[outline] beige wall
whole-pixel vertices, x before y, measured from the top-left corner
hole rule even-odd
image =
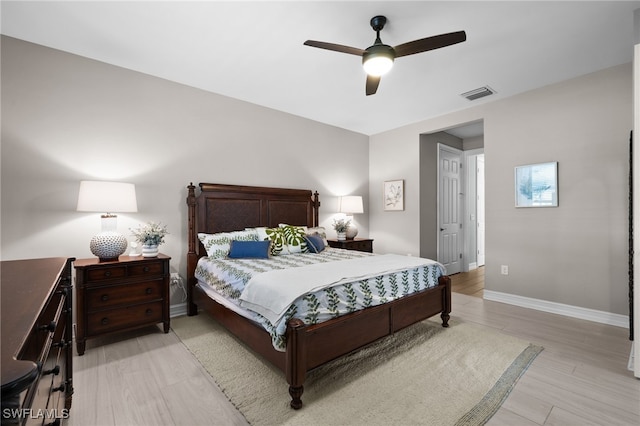
[[[632,65],[625,64],[498,101],[487,101],[474,107],[370,137],[370,215],[371,237],[376,239],[376,251],[418,254],[420,249],[420,196],[419,157],[420,135],[483,119],[486,169],[486,286],[489,290],[620,314],[628,314],[627,239],[628,138],[632,125]],[[514,166],[546,161],[559,161],[559,208],[515,209],[514,204]],[[405,178],[406,208],[404,212],[383,212],[380,190],[383,180]],[[509,265],[509,276],[500,275],[500,265]]]
[[[132,182],[136,184],[139,213],[119,215],[119,231],[130,237],[129,228],[150,220],[167,223],[170,234],[161,250],[172,257],[171,268],[183,275],[186,268],[186,187],[189,183],[208,182],[315,189],[321,194],[321,223],[331,229],[331,218],[337,211],[337,195],[362,194],[366,207],[368,200],[368,137],[363,135],[95,61],[2,36],[2,133],[1,254],[3,260],[55,256],[93,257],[88,248],[90,237],[100,230],[99,215],[75,211],[80,180],[90,179]],[[362,236],[369,233],[368,215],[355,217]]]

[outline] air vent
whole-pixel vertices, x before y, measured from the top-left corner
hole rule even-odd
[[[460,95],[471,101],[474,100],[487,96],[494,94],[495,92],[494,90],[487,86],[485,86],[474,90],[463,93]]]

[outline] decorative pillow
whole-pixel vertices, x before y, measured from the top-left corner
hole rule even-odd
[[[230,245],[232,240],[245,241],[258,241],[258,233],[254,230],[247,230],[243,231],[236,231],[212,234],[198,233],[198,237],[204,246],[209,257],[216,258],[224,258],[229,255]]]
[[[230,244],[230,249],[228,257],[237,259],[246,258],[269,258],[269,250],[271,241],[267,240],[263,241],[248,241],[232,240]]]
[[[284,224],[280,224],[278,228],[282,229],[285,241],[288,247],[289,253],[304,253],[308,252],[307,244],[305,237],[305,228],[300,226],[293,226]]]
[[[312,235],[306,235],[305,238],[307,243],[308,251],[311,253],[318,253],[322,252],[325,248],[325,243],[324,245],[323,238],[318,234],[314,234]]]
[[[290,254],[286,242],[282,228],[274,228],[258,227],[260,228],[255,228],[259,241],[269,240],[271,243],[271,247],[270,252],[273,256]]]
[[[323,240],[325,247],[328,246],[326,231],[324,227],[309,227],[311,228],[306,228],[306,235],[311,235],[318,234]]]

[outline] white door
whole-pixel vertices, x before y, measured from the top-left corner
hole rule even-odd
[[[438,261],[445,266],[449,275],[462,271],[462,252],[463,248],[461,207],[462,189],[461,166],[462,152],[454,148],[439,144],[439,152],[438,161],[439,165],[438,174],[439,187],[438,196],[438,214],[439,228]]]
[[[476,205],[477,213],[476,215],[477,219],[477,267],[484,266],[485,262],[485,205],[484,182],[484,155],[477,155],[476,187],[477,201]]]

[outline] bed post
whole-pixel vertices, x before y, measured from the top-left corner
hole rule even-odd
[[[319,208],[320,206],[319,195],[317,191],[315,191],[313,195],[313,226],[315,227],[319,226]]]
[[[285,373],[287,381],[289,385],[289,393],[292,399],[289,405],[294,409],[300,409],[302,405],[301,397],[304,391],[303,384],[306,378],[307,364],[307,351],[305,345],[305,325],[303,321],[297,318],[293,318],[288,322],[286,338],[287,343],[286,352],[286,360]]]
[[[195,187],[192,182],[188,186],[188,195],[186,201],[188,208],[188,243],[187,266],[187,294],[188,298],[187,303],[187,312],[189,316],[197,315],[197,306],[193,301],[193,294],[195,282],[195,271],[198,258],[196,250],[197,237],[196,226],[196,218],[195,214],[196,206]]]
[[[443,290],[442,296],[443,300],[442,299],[443,309],[441,315],[442,323],[443,327],[449,327],[448,322],[450,318],[451,306],[451,280],[449,276],[439,276],[439,284],[445,286]]]

